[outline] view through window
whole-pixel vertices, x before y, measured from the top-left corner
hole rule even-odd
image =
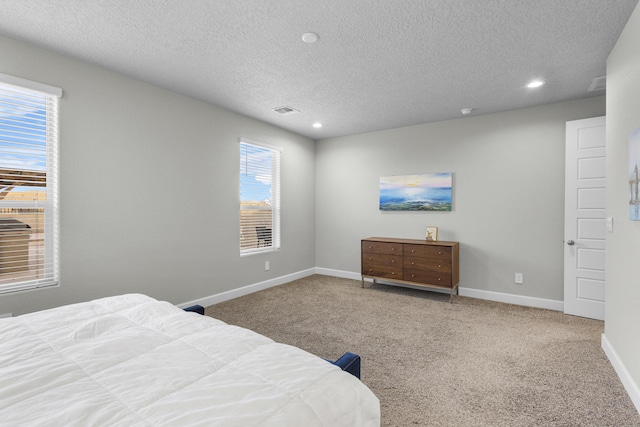
[[[57,161],[57,107],[61,89],[7,75],[0,75],[0,293],[50,285],[57,283],[57,193],[56,183]]]
[[[240,255],[276,250],[280,248],[280,156],[281,152],[279,148],[252,141],[240,139]]]

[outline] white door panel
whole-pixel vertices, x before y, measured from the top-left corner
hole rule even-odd
[[[589,249],[585,249],[577,248],[577,268],[583,270],[587,270],[604,271],[605,263],[605,255],[604,250]]]
[[[604,211],[601,207],[605,201],[605,189],[583,188],[579,188],[577,191],[578,195],[578,199],[577,208],[581,210],[588,209],[596,209],[603,212],[597,212],[597,214],[603,213]]]
[[[583,159],[579,159],[578,171],[579,173],[579,179],[605,178],[604,177],[602,172],[606,170],[604,157],[597,157],[595,158]]]
[[[591,280],[582,278],[578,280],[578,297],[582,299],[590,300],[595,301],[604,301],[604,290],[603,281],[597,280]]]
[[[605,254],[606,221],[605,216],[605,181],[606,177],[605,138],[605,117],[567,122],[566,135],[565,208],[565,267],[564,290],[564,312],[569,314],[604,320]]]
[[[577,239],[586,239],[605,240],[605,234],[606,220],[601,218],[594,219],[588,218],[579,218],[577,226]]]
[[[599,117],[592,119],[586,119],[583,121],[592,120],[601,121],[603,126],[594,126],[588,125],[588,127],[580,128],[577,129],[578,143],[578,149],[583,150],[599,147],[604,147],[606,129],[604,125],[605,122],[604,117]],[[584,120],[573,121],[575,122],[581,122]]]

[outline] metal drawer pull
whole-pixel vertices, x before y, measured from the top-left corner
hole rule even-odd
[[[443,252],[439,251],[438,254],[441,255],[442,253]]]
[[[391,248],[392,251],[396,250],[394,249],[396,248]]]
[[[443,265],[438,265],[438,268],[441,268],[442,266]]]

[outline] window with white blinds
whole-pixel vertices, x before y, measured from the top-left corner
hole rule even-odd
[[[241,138],[240,143],[240,255],[246,255],[276,250],[280,249],[280,162],[281,148]]]
[[[57,187],[58,103],[62,89],[8,75],[0,74],[0,293],[54,285],[58,280],[57,240],[58,236]]]

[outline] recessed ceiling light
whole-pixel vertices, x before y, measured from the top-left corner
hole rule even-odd
[[[302,35],[302,40],[306,43],[307,43],[311,44],[316,42],[320,39],[319,38],[318,34],[310,32]]]
[[[528,84],[527,85],[528,88],[536,88],[541,86],[544,85],[544,81],[539,80],[536,80],[532,81]]]
[[[312,126],[315,128],[321,128],[322,126],[322,124],[318,122],[314,123]]]
[[[470,114],[473,110],[473,108],[470,108],[466,107],[468,108],[463,108],[462,107],[461,112],[463,115],[467,115]]]

